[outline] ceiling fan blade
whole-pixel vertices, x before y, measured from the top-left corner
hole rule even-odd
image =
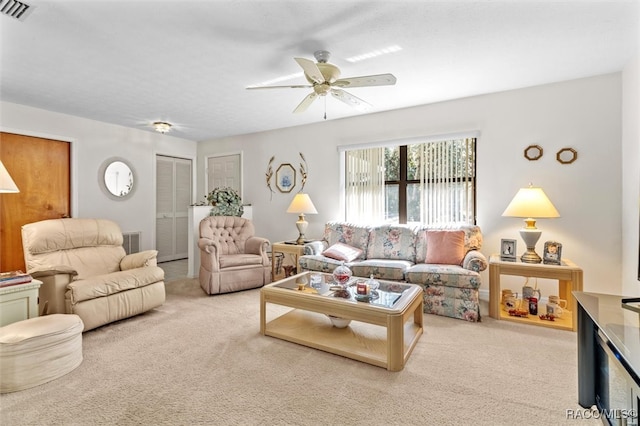
[[[375,75],[355,77],[340,79],[335,81],[331,86],[343,87],[347,88],[356,87],[375,86],[394,85],[396,82],[396,78],[391,74],[378,74],[380,75]]]
[[[319,84],[324,83],[325,79],[323,75],[318,67],[315,62],[304,58],[294,58],[295,61],[301,66],[304,71],[305,75],[309,78],[314,82]]]
[[[246,87],[247,90],[262,89],[272,89],[293,88],[311,88],[314,86],[308,85],[291,85],[287,86],[252,86]]]
[[[306,111],[307,109],[313,102],[318,96],[315,92],[312,92],[304,98],[302,102],[294,109],[293,113],[300,113]]]
[[[331,93],[334,97],[347,104],[355,108],[360,111],[366,111],[373,107],[366,102],[359,98],[343,90],[339,89],[335,89],[331,88]]]

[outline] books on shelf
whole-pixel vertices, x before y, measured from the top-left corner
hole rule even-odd
[[[8,272],[0,272],[0,287],[3,287],[32,282],[32,277],[28,274],[27,274],[22,271],[10,271]]]

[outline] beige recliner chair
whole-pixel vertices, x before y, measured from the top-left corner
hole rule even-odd
[[[271,282],[271,270],[269,258],[266,253],[270,242],[266,239],[254,236],[254,226],[251,221],[240,217],[230,216],[207,216],[200,223],[200,237],[198,243],[200,249],[201,259],[199,274],[200,285],[207,294],[218,294],[260,287]]]
[[[44,282],[39,291],[40,309],[46,309],[46,313],[76,314],[82,319],[85,331],[148,311],[163,304],[165,300],[164,271],[157,265],[157,250],[152,250],[126,255],[123,245],[123,237],[119,226],[114,221],[99,219],[81,219],[70,218],[46,220],[25,225],[21,229],[27,273]]]

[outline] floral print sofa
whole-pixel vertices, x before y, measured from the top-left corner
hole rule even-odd
[[[424,291],[424,312],[456,318],[474,322],[480,320],[479,297],[479,288],[481,284],[480,271],[487,269],[487,259],[480,251],[482,244],[482,236],[480,228],[474,225],[421,226],[391,225],[368,226],[344,222],[333,221],[326,224],[322,240],[305,244],[305,254],[298,259],[301,271],[310,271],[331,272],[344,261],[322,255],[329,248],[340,243],[345,244],[362,252],[354,259],[344,264],[352,270],[354,276],[367,277],[373,274],[376,279],[399,281],[420,285]],[[440,248],[428,247],[427,243],[434,240],[429,238],[437,233],[428,231],[464,231],[455,234],[464,240],[459,242],[462,261],[458,264],[436,263],[426,263],[428,251],[432,254],[438,252]]]

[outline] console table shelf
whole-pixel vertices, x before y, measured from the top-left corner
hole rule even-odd
[[[490,255],[489,266],[489,314],[492,318],[513,321],[542,326],[573,331],[577,331],[577,315],[576,302],[572,295],[572,291],[583,291],[583,270],[569,259],[562,260],[562,265],[524,263],[519,260],[513,261],[502,260],[498,254]],[[508,275],[552,279],[558,280],[559,286],[558,294],[561,299],[567,300],[567,307],[563,318],[558,318],[553,321],[542,320],[537,316],[530,315],[524,318],[510,316],[501,306],[501,290],[500,275]],[[540,314],[545,312],[539,309]]]

